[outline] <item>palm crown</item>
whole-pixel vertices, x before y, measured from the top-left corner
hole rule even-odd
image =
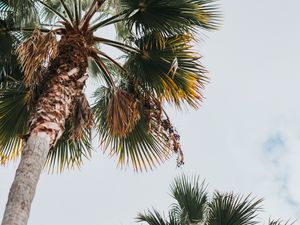
[[[262,199],[256,200],[249,195],[245,197],[231,193],[222,193],[217,191],[214,193],[212,198],[209,197],[205,183],[199,181],[199,177],[188,177],[182,174],[182,176],[175,178],[171,186],[171,195],[175,201],[171,206],[167,217],[162,216],[157,210],[153,209],[139,214],[137,218],[137,222],[144,222],[149,225],[197,225],[195,224],[204,225],[252,225],[259,224],[258,217],[258,213],[262,210],[261,205]],[[269,219],[268,225],[293,225],[290,221],[284,222],[281,220],[273,220]]]
[[[207,81],[206,72],[199,62],[199,56],[193,49],[192,43],[196,40],[198,29],[212,30],[217,28],[219,17],[213,0],[121,0],[115,1],[95,0],[91,1],[73,0],[18,0],[14,1],[0,0],[0,44],[1,48],[0,95],[0,162],[4,163],[19,156],[25,142],[28,133],[36,129],[47,129],[38,121],[53,118],[62,126],[52,128],[57,130],[47,160],[50,169],[56,166],[60,171],[67,167],[80,166],[84,157],[89,157],[91,149],[91,131],[93,127],[98,131],[102,148],[113,156],[117,156],[120,165],[132,164],[136,170],[151,168],[169,157],[171,152],[179,153],[178,165],[184,161],[179,141],[179,137],[163,107],[164,101],[180,107],[185,104],[197,109],[202,98],[201,91]],[[82,90],[89,75],[101,78],[98,89],[94,93],[95,101],[91,107]],[[101,28],[114,24],[117,35],[116,41],[101,37]],[[115,59],[101,49],[104,44],[122,50],[122,57]],[[63,75],[55,79],[55,74],[61,71],[67,73],[73,86],[63,86]],[[69,105],[70,109],[55,108],[55,100]],[[69,103],[63,95],[73,95]],[[88,64],[92,73],[85,75]]]

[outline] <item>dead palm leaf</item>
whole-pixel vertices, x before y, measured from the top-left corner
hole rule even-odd
[[[17,49],[18,59],[21,65],[23,74],[24,74],[23,78],[23,82],[25,86],[33,85],[38,85],[43,79],[43,70],[47,68],[49,64],[50,60],[56,57],[58,53],[57,42],[55,35],[51,31],[45,35],[41,33],[39,29],[36,29],[33,33],[31,37],[30,37],[20,45]]]
[[[140,118],[140,105],[138,100],[132,95],[125,91],[121,89],[116,89],[111,95],[108,106],[107,116],[107,120],[109,125],[110,133],[115,136],[125,137],[129,132],[131,132],[139,120]]]
[[[93,114],[87,99],[86,98],[84,94],[80,95],[75,101],[75,105],[74,106],[72,115],[70,119],[71,121],[70,136],[71,140],[77,141],[80,140],[83,136],[86,130],[90,130],[93,124]]]

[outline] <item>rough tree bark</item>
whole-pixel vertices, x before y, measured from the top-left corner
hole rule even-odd
[[[32,201],[34,196],[39,177],[47,157],[48,153],[63,133],[66,121],[72,113],[74,102],[78,96],[82,96],[82,91],[87,75],[85,75],[87,67],[87,54],[85,49],[86,43],[85,38],[78,34],[70,34],[63,37],[58,45],[59,53],[57,57],[52,61],[50,66],[44,77],[45,77],[40,95],[37,100],[29,122],[29,138],[24,149],[19,166],[16,172],[15,178],[11,187],[2,223],[2,225],[26,225],[28,220]]]

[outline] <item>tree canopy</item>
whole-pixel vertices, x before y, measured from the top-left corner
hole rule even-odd
[[[4,164],[8,161],[17,158],[23,149],[28,129],[28,118],[33,111],[36,100],[43,89],[46,81],[45,72],[51,68],[51,61],[59,54],[57,49],[62,37],[67,33],[75,33],[85,39],[87,44],[85,50],[89,57],[90,77],[100,78],[99,87],[94,94],[94,101],[91,108],[87,99],[84,95],[80,97],[74,107],[73,114],[66,122],[62,137],[51,150],[48,155],[47,164],[51,170],[55,168],[59,171],[81,165],[83,158],[90,156],[92,133],[97,130],[102,149],[110,155],[118,158],[119,165],[124,166],[130,164],[137,170],[148,169],[166,160],[172,152],[178,153],[178,165],[183,164],[183,156],[180,144],[180,138],[164,108],[165,102],[180,108],[184,105],[197,109],[202,99],[202,91],[208,80],[205,69],[199,62],[200,56],[194,47],[201,31],[217,29],[221,17],[214,0],[106,0],[65,0],[18,0],[12,1],[0,0],[0,44],[1,48],[0,95],[0,162]],[[112,25],[117,37],[112,40],[103,37],[100,29]],[[120,50],[122,55],[115,59],[107,52],[101,51],[104,44]]]

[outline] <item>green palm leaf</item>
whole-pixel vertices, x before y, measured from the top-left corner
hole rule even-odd
[[[196,28],[214,29],[217,23],[218,17],[212,0],[176,0],[172,1],[160,0],[114,0],[110,1],[80,0],[0,0],[0,46],[1,50],[0,71],[0,82],[22,82],[22,89],[14,88],[1,90],[0,105],[0,132],[15,120],[14,116],[22,113],[20,124],[15,130],[0,135],[0,145],[3,145],[0,155],[3,159],[15,156],[21,151],[23,143],[18,134],[25,134],[29,115],[46,85],[47,79],[38,80],[20,72],[14,50],[24,42],[25,32],[40,31],[42,36],[49,37],[44,33],[52,34],[53,46],[46,48],[48,42],[51,46],[51,41],[47,39],[40,45],[30,39],[29,43],[39,47],[30,53],[25,47],[23,57],[35,56],[42,60],[38,64],[36,60],[21,61],[21,67],[29,71],[44,72],[56,63],[52,64],[56,54],[51,58],[49,54],[55,45],[62,43],[63,37],[72,34],[75,38],[84,37],[87,56],[93,59],[89,63],[92,73],[106,81],[110,88],[99,88],[96,94],[97,98],[93,109],[102,147],[113,156],[117,156],[120,166],[132,164],[136,171],[151,168],[167,159],[172,151],[179,153],[178,165],[184,161],[179,141],[180,137],[174,129],[163,107],[164,100],[179,106],[185,103],[197,108],[202,97],[201,91],[207,80],[205,71],[197,60],[199,58],[192,49],[191,42],[195,39],[191,34]],[[83,124],[92,124],[93,117],[86,100],[84,110],[78,106],[83,102],[76,103],[78,109],[73,111],[67,121],[62,139],[50,150],[46,164],[51,171],[80,166],[84,158],[90,155],[90,128]],[[123,38],[117,41],[94,36],[94,30],[113,24],[117,26],[117,34]],[[121,49],[124,55],[116,60],[98,48],[102,45],[108,45]],[[10,146],[17,146],[9,151]],[[19,105],[18,110],[13,104]]]
[[[174,217],[179,223],[183,225],[196,224],[205,220],[205,212],[207,208],[208,198],[208,194],[204,185],[204,182],[202,183],[199,182],[199,177],[194,177],[190,179],[185,176],[181,176],[174,179],[174,181],[171,185],[171,194],[173,198],[178,202],[173,205],[171,211]]]
[[[7,15],[13,15],[14,20],[14,24],[18,26],[22,26],[26,25],[33,24],[38,21],[37,10],[37,9],[33,0],[16,0],[12,1],[8,0],[0,0],[0,14],[7,13]]]
[[[4,164],[9,160],[16,159],[19,155],[24,145],[23,140],[19,136],[26,133],[27,126],[28,114],[26,107],[26,103],[27,93],[23,87],[19,83],[15,82],[6,83],[2,82],[0,92],[0,153],[0,162]]]
[[[199,55],[193,51],[190,44],[191,36],[187,35],[180,35],[167,38],[162,38],[157,32],[137,40],[136,45],[140,48],[140,53],[134,53],[130,54],[125,65],[129,75],[134,77],[144,89],[156,94],[158,98],[162,97],[168,101],[177,105],[178,107],[183,102],[187,103],[191,106],[196,108],[199,104],[202,98],[201,91],[207,81],[204,68],[198,63]]]
[[[292,222],[288,221],[285,222],[279,219],[277,220],[269,220],[268,225],[293,225],[295,222],[296,221]]]
[[[127,21],[130,27],[134,27],[137,32],[146,33],[156,31],[166,36],[188,32],[196,28],[211,29],[217,29],[220,17],[213,0],[171,0],[173,1],[165,0],[121,0],[121,3],[124,9],[129,10]]]
[[[145,222],[150,225],[169,225],[169,222],[162,217],[159,212],[154,209],[152,213],[149,209],[147,212],[138,214],[137,218],[137,222]]]
[[[213,199],[209,205],[209,211],[207,220],[209,225],[221,225],[225,224],[230,225],[254,225],[258,223],[255,219],[257,212],[261,209],[259,205],[262,201],[262,199],[256,200],[250,199],[250,195],[244,198],[238,195],[234,195],[231,193],[227,194],[223,194],[216,192],[214,195]]]
[[[49,172],[62,172],[66,169],[72,169],[76,167],[79,168],[82,164],[84,159],[89,159],[91,155],[92,148],[90,142],[91,144],[91,134],[90,130],[85,130],[83,137],[79,140],[74,141],[70,138],[70,134],[69,130],[71,125],[67,125],[66,131],[64,133],[61,139],[57,143],[55,147],[50,150],[48,154],[47,159],[45,166],[47,167]]]
[[[239,195],[235,195],[231,193],[222,194],[218,192],[215,193],[212,199],[209,199],[206,190],[204,186],[204,182],[200,183],[198,177],[189,177],[182,175],[179,177],[174,179],[174,181],[171,185],[171,194],[178,203],[171,205],[168,219],[166,219],[159,213],[155,209],[147,211],[143,213],[138,213],[137,222],[145,222],[149,225],[227,225],[254,225],[258,223],[256,220],[257,216],[257,212],[261,210],[260,205],[263,199],[256,200],[249,197],[244,198]],[[293,224],[288,221],[284,222],[281,220],[269,220],[268,225],[284,225]]]
[[[10,160],[17,159],[22,151],[25,143],[21,136],[27,133],[27,122],[29,118],[28,106],[31,97],[30,92],[17,82],[2,82],[0,90],[0,163],[5,164]],[[80,140],[74,141],[70,139],[70,125],[67,125],[66,130],[62,138],[58,142],[56,146],[50,150],[45,166],[52,172],[56,169],[58,172],[62,172],[64,169],[69,168],[80,167],[84,158],[89,158],[91,153],[90,136],[90,131],[86,129],[83,136]]]

